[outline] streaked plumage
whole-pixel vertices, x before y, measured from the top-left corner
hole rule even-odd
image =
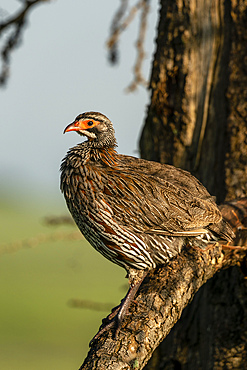
[[[87,112],[78,116],[73,123],[66,127],[65,132],[76,131],[80,134],[88,137],[87,141],[77,145],[68,152],[61,165],[61,188],[67,203],[69,210],[82,233],[92,246],[111,261],[123,267],[128,271],[132,269],[152,269],[158,265],[166,263],[180,252],[183,246],[191,244],[203,248],[209,243],[213,243],[220,239],[230,241],[234,235],[231,229],[224,220],[213,198],[199,181],[188,172],[174,167],[128,156],[118,154],[115,149],[116,145],[115,133],[111,122],[106,116],[96,112]]]

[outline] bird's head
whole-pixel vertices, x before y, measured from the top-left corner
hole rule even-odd
[[[112,122],[104,115],[98,112],[86,112],[77,116],[74,121],[65,128],[64,133],[72,131],[76,131],[80,135],[86,136],[93,146],[98,147],[114,147],[117,145],[115,135],[115,133]]]

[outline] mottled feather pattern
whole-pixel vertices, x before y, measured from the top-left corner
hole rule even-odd
[[[167,262],[182,250],[183,244],[198,240],[198,246],[203,247],[205,243],[221,238],[222,216],[213,199],[200,182],[187,172],[168,165],[164,165],[117,154],[114,148],[96,148],[91,142],[87,141],[72,148],[64,159],[61,168],[61,189],[64,194],[69,210],[82,233],[92,246],[110,260],[126,268],[149,269]],[[223,237],[231,238],[230,232]],[[215,225],[210,232],[210,224]]]

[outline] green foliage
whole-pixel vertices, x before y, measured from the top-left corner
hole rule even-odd
[[[42,224],[40,211],[33,212],[27,211],[23,215],[23,209],[11,209],[5,206],[0,213],[1,234],[0,257],[0,294],[1,298],[0,333],[0,369],[11,370],[17,368],[21,370],[34,369],[39,370],[48,369],[77,369],[88,351],[88,344],[100,325],[102,318],[106,316],[108,312],[100,312],[84,309],[73,308],[67,303],[72,299],[79,299],[104,303],[111,302],[116,305],[125,293],[121,287],[128,282],[123,279],[125,272],[121,269],[106,260],[99,254],[82,238],[78,240],[66,240],[66,236],[77,230],[74,226],[60,226],[55,229]],[[62,237],[56,239],[56,235],[65,235]]]

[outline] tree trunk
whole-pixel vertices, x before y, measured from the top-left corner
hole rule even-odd
[[[155,54],[150,85],[152,96],[140,142],[141,156],[148,159],[172,164],[190,171],[207,187],[211,194],[216,195],[218,202],[247,195],[247,144],[246,139],[247,123],[247,36],[246,32],[247,16],[247,3],[243,1],[203,0],[182,2],[178,0],[161,0],[160,19],[158,30],[157,49]],[[216,275],[200,289],[192,303],[186,308],[180,320],[156,351],[146,369],[247,369],[247,285],[243,275],[236,266]]]
[[[247,95],[247,47],[246,23],[247,25],[246,4],[243,0],[237,3],[233,1],[211,0],[187,1],[161,0],[160,21],[158,29],[157,50],[154,59],[150,86],[152,90],[152,96],[140,142],[141,157],[148,159],[171,164],[188,170],[201,180],[211,193],[215,195],[220,204],[226,198],[233,199],[237,197],[246,196],[247,160],[246,129],[247,111],[246,107]]]

